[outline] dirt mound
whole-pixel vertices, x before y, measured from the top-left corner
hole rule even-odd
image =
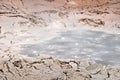
[[[95,19],[83,18],[84,19],[80,19],[79,22],[82,23],[80,22],[87,24],[91,26],[97,27],[102,25],[102,27],[105,23],[105,22],[99,19]]]

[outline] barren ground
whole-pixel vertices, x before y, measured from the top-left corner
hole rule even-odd
[[[0,0],[0,80],[58,80],[120,80],[120,64],[119,60],[120,54],[120,40],[119,42],[120,36],[120,1],[118,0],[76,0],[72,1],[66,0]]]

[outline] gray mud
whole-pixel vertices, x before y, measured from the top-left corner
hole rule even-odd
[[[54,38],[50,40],[48,40],[42,43],[32,44],[26,44],[21,46],[22,48],[21,54],[24,54],[30,56],[36,56],[40,54],[45,54],[52,55],[52,56],[64,59],[76,59],[74,58],[81,59],[88,59],[86,58],[92,59],[99,63],[106,65],[120,65],[120,35],[118,34],[111,34],[99,31],[86,30],[80,31],[82,30],[69,30],[71,31],[63,32],[62,31],[61,35]]]

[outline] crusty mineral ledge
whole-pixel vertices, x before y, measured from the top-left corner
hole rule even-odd
[[[53,58],[48,56],[44,57],[40,57],[34,58],[27,57],[20,55],[21,56],[17,55],[4,54],[0,55],[0,80],[120,80],[120,66],[118,67],[108,66],[106,67],[91,61],[83,60],[79,61],[75,60],[63,60],[53,59]]]

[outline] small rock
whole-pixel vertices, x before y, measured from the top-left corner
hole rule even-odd
[[[103,68],[101,64],[93,64],[89,66],[85,69],[91,74],[98,74],[102,69]]]
[[[78,67],[76,63],[72,62],[68,63],[71,65],[73,69],[77,69],[77,67]]]

